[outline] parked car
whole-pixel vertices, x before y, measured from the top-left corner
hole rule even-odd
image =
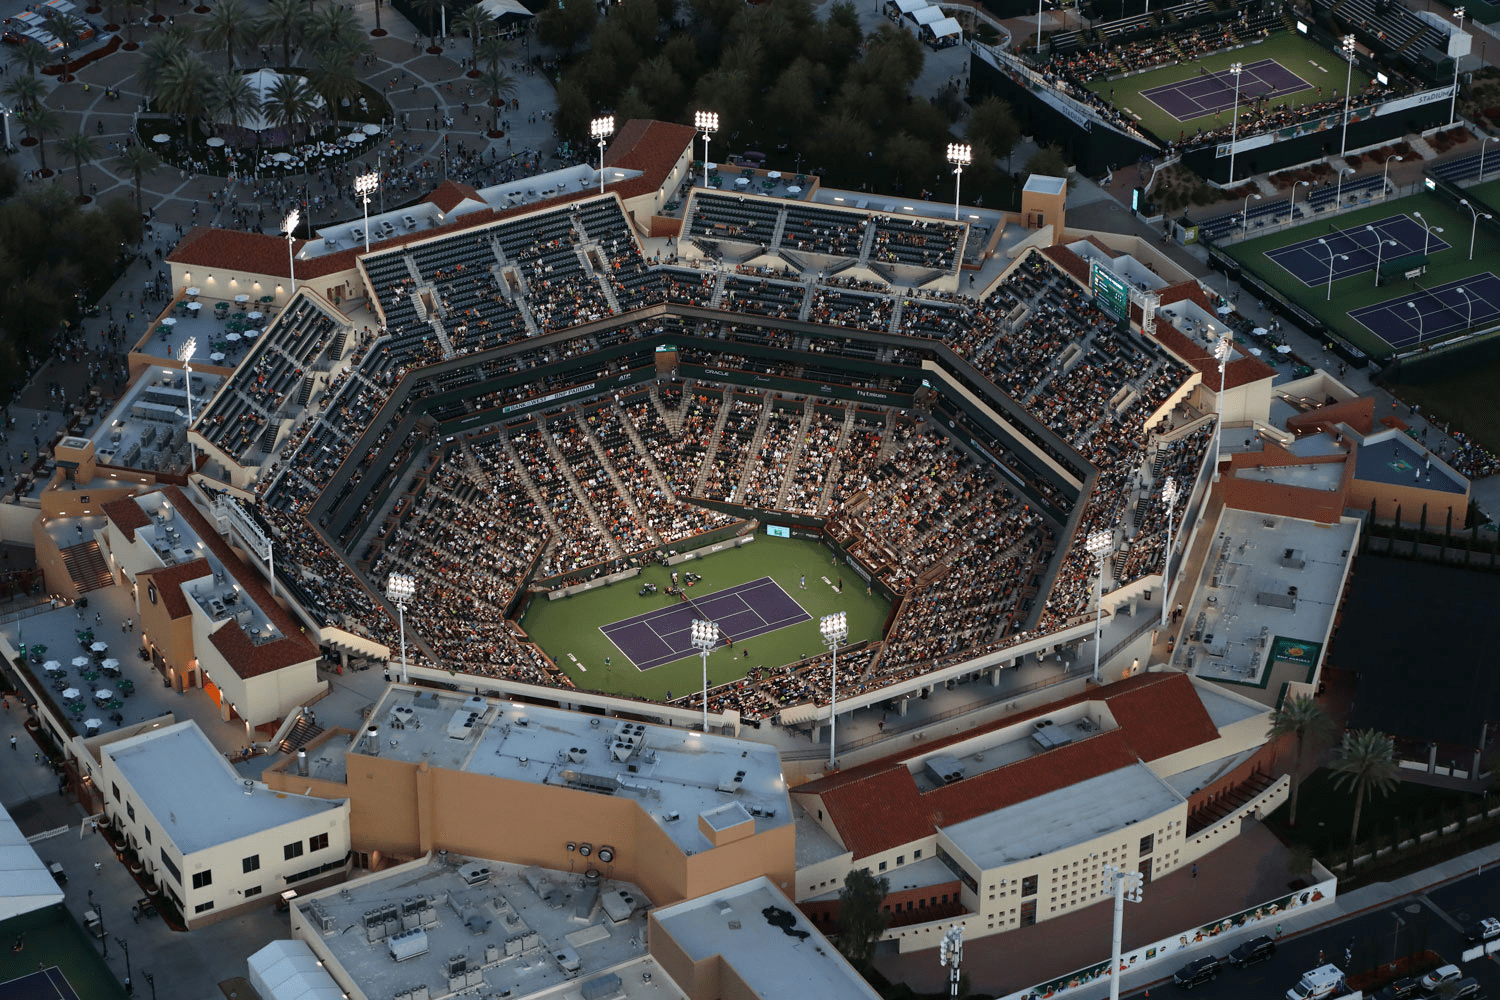
[[[1432,990],[1449,983],[1455,982],[1463,978],[1461,969],[1457,966],[1449,964],[1440,967],[1425,975],[1421,982],[1424,988]]]
[[[1178,987],[1189,990],[1200,984],[1214,980],[1217,976],[1220,968],[1220,960],[1215,956],[1210,955],[1195,960],[1180,968],[1174,975],[1174,982]]]
[[[1500,920],[1492,917],[1486,917],[1465,929],[1465,938],[1468,944],[1474,944],[1489,941],[1500,937]]]
[[[1408,977],[1394,981],[1379,992],[1380,1000],[1414,1000],[1425,993],[1419,979],[1415,977]]]
[[[1344,985],[1344,975],[1336,965],[1324,964],[1303,974],[1296,985],[1286,993],[1287,1000],[1318,1000],[1331,996]]]
[[[1457,982],[1445,996],[1454,1000],[1485,1000],[1486,995],[1479,981],[1472,977],[1466,977]]]
[[[1228,960],[1235,965],[1241,967],[1246,967],[1271,958],[1277,949],[1274,940],[1268,936],[1258,936],[1239,945],[1229,953]]]

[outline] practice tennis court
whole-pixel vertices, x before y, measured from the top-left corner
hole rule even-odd
[[[1162,85],[1141,91],[1141,95],[1180,123],[1228,110],[1232,112],[1235,102],[1235,76],[1228,68],[1212,72],[1200,68],[1199,75],[1173,83]],[[1239,96],[1241,105],[1262,98],[1271,99],[1305,90],[1313,86],[1274,59],[1269,58],[1244,66],[1239,81]]]
[[[1500,316],[1500,278],[1490,271],[1411,293],[1378,304],[1349,311],[1349,316],[1399,350],[1490,322]]]
[[[0,984],[0,1000],[79,1000],[78,994],[74,990],[59,967],[52,966]]]
[[[737,643],[810,620],[812,616],[769,576],[701,596],[690,596],[688,600],[603,626],[599,629],[638,670],[649,670],[697,653],[691,642],[691,621],[696,620],[715,621],[726,640]]]
[[[1334,281],[1376,269],[1377,261],[1389,261],[1415,254],[1432,254],[1452,248],[1439,235],[1428,233],[1420,222],[1404,213],[1345,229],[1330,226],[1327,235],[1313,238],[1268,251],[1264,255],[1308,287],[1325,286],[1330,280],[1330,267]]]

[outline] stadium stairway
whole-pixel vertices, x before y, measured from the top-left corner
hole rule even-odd
[[[786,509],[788,496],[794,484],[794,473],[799,466],[806,443],[808,430],[813,414],[813,400],[809,396],[804,402],[803,414],[799,426],[793,449],[787,457],[783,479],[776,496],[775,507],[782,510]]]
[[[61,553],[66,569],[78,592],[82,593],[111,586],[113,581],[108,565],[103,557],[97,542],[91,540],[64,548]]]
[[[762,399],[762,405],[757,420],[756,427],[746,451],[746,457],[733,495],[738,498],[746,495],[756,464],[756,460],[762,449],[765,432],[772,412],[772,396],[768,393]]]
[[[831,505],[833,490],[842,475],[842,458],[848,447],[847,440],[855,419],[855,407],[851,404],[845,407],[845,417],[840,429],[839,435],[833,446],[828,472],[816,511],[817,515],[826,517]]]
[[[603,445],[580,412],[575,412],[574,419],[587,444],[593,451],[601,467],[615,488],[623,504],[645,533],[653,545],[662,545],[663,539],[650,524],[646,515],[638,506],[632,493],[619,475],[616,460],[607,455]],[[645,452],[632,440],[632,444],[640,453],[632,457],[631,461],[644,464]],[[622,427],[628,426],[628,422],[616,407],[614,412]]]
[[[587,491],[577,477],[572,465],[555,442],[551,433],[544,426],[539,429],[539,438],[552,461],[555,469],[568,485],[574,500],[584,512],[590,523],[609,549],[612,558],[621,558],[624,552],[605,520],[590,498]]]
[[[498,439],[514,472],[514,479],[519,482],[545,521],[552,538],[562,538],[563,534],[551,512],[550,508],[531,475],[526,471],[526,467],[508,434],[501,434]]]
[[[671,497],[673,493],[670,481],[657,464],[645,442],[634,425],[627,412],[616,404],[612,404],[615,409],[617,419],[626,436],[638,453],[637,459],[648,471],[663,497]],[[657,407],[668,427],[672,428],[673,421],[666,418],[666,411],[661,405],[653,387],[651,395],[651,404]],[[648,531],[655,531],[648,526]]]
[[[658,385],[651,385],[649,392],[650,399],[664,422],[674,436],[681,436],[685,417],[686,406],[674,410],[667,407],[662,400]],[[639,448],[643,444],[631,423],[627,420],[625,423],[635,438]],[[682,390],[685,396],[691,392],[690,384],[684,384]]]
[[[893,408],[886,412],[886,421],[882,436],[881,446],[877,458],[877,463],[882,463],[890,459],[897,450],[897,443],[895,439],[895,412]]]
[[[693,496],[702,496],[710,472],[713,468],[724,426],[732,408],[732,387],[726,385],[721,391],[723,398],[714,427],[707,437],[707,446],[702,457],[702,464],[694,480]]]

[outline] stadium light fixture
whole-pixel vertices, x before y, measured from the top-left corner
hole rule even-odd
[[[301,220],[301,214],[299,209],[294,208],[284,218],[281,229],[288,241],[289,270],[288,283],[288,298],[295,290],[294,249],[295,231]]]
[[[615,128],[615,120],[613,114],[592,119],[590,126],[590,136],[596,140],[599,148],[600,163],[599,174],[600,194],[604,193],[605,184],[604,165],[604,157],[608,137],[614,134]]]
[[[1347,145],[1347,131],[1349,122],[1351,102],[1352,68],[1355,60],[1356,40],[1354,34],[1344,35],[1340,45],[1341,52],[1347,62],[1346,75],[1346,100],[1344,112],[1340,155],[1341,159],[1345,156]]]
[[[1217,396],[1218,418],[1214,438],[1215,444],[1213,476],[1216,481],[1219,476],[1220,452],[1221,448],[1224,400],[1225,396],[1227,363],[1232,354],[1233,343],[1228,334],[1221,336],[1214,346],[1213,354],[1218,362],[1220,379]]]
[[[833,656],[830,710],[830,735],[829,766],[831,771],[836,765],[836,723],[837,701],[837,647],[848,639],[847,615],[843,611],[820,617],[819,627],[823,642],[830,650]]]
[[[1163,568],[1163,602],[1161,616],[1161,626],[1166,627],[1170,600],[1169,576],[1171,567],[1172,545],[1173,537],[1172,531],[1175,505],[1181,494],[1176,479],[1169,475],[1162,484],[1161,497],[1167,508],[1166,553]]]
[[[1404,158],[1398,154],[1393,154],[1386,157],[1383,176],[1382,192],[1384,197],[1389,197],[1389,165],[1393,160],[1397,162],[1403,162]]]
[[[190,437],[190,431],[193,420],[192,405],[191,361],[196,353],[196,337],[191,336],[180,346],[179,357],[184,366],[187,407],[185,437],[189,446],[190,457],[189,474],[196,470],[196,460],[195,449]]]
[[[707,661],[709,653],[717,644],[720,629],[715,622],[695,619],[690,623],[690,642],[700,652],[703,668],[703,733],[708,733],[708,689]]]
[[[1424,326],[1423,315],[1415,301],[1408,300],[1407,304],[1416,314],[1418,323],[1419,335],[1417,345],[1419,348],[1424,338]]]
[[[1241,75],[1243,71],[1243,63],[1235,62],[1229,67],[1229,71],[1235,78],[1231,141],[1230,148],[1229,183],[1232,187],[1234,182],[1238,116],[1238,106]]]
[[[1095,659],[1093,675],[1094,684],[1100,683],[1100,649],[1102,630],[1102,586],[1104,570],[1104,560],[1112,545],[1112,532],[1105,530],[1090,532],[1085,541],[1085,550],[1097,560],[1096,597]]]
[[[1450,99],[1450,126],[1456,122],[1456,99],[1458,91],[1458,85],[1460,58],[1456,54],[1453,58],[1454,66],[1454,72],[1452,88]],[[1466,12],[1466,7],[1459,6],[1453,9],[1456,21],[1456,27],[1453,38],[1462,34],[1462,27]]]
[[[357,195],[362,199],[363,207],[364,230],[366,251],[368,253],[371,245],[368,218],[368,209],[371,193],[375,191],[379,185],[380,177],[378,173],[371,171],[354,177],[354,188]]]
[[[1493,217],[1492,213],[1480,212],[1474,208],[1467,199],[1461,199],[1459,203],[1470,210],[1472,218],[1471,227],[1471,238],[1469,250],[1469,260],[1472,261],[1474,254],[1475,239],[1477,232],[1477,220],[1481,217],[1491,221]]]
[[[709,182],[708,149],[712,134],[718,131],[720,126],[719,115],[715,112],[698,110],[694,114],[695,129],[702,134],[704,146],[704,177],[703,183],[706,188]]]
[[[394,573],[389,576],[387,582],[386,597],[397,606],[400,632],[401,670],[401,683],[408,683],[408,668],[405,637],[404,636],[404,614],[407,605],[415,591],[415,579],[413,575]]]
[[[1247,196],[1242,207],[1242,232],[1248,233],[1248,202],[1251,200],[1261,200],[1262,196],[1258,193],[1253,193]]]
[[[1444,233],[1443,227],[1430,225],[1423,216],[1421,211],[1414,211],[1412,214],[1419,222],[1423,227],[1425,231],[1424,240],[1424,257],[1428,255],[1430,250],[1430,238],[1433,233]]]
[[[953,165],[955,177],[955,192],[954,215],[955,222],[959,219],[960,206],[959,193],[963,169],[973,162],[972,148],[971,144],[953,143],[948,143],[946,156],[948,162]]]
[[[1330,252],[1326,300],[1331,300],[1331,288],[1334,276],[1334,264],[1335,260],[1348,260],[1348,255],[1344,254],[1336,254],[1332,247],[1328,244],[1326,239],[1321,237],[1316,241]]]
[[[940,943],[939,951],[940,965],[949,968],[950,997],[959,997],[961,978],[960,968],[963,952],[963,925],[954,922],[945,933]]]

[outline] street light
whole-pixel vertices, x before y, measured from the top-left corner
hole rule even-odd
[[[1481,213],[1471,205],[1467,199],[1461,199],[1460,204],[1470,210],[1472,215],[1471,234],[1471,238],[1469,250],[1469,260],[1473,261],[1475,240],[1477,232],[1477,221],[1481,216],[1487,220],[1492,220],[1494,216],[1490,213]]]
[[[1227,362],[1232,352],[1232,341],[1228,334],[1223,334],[1214,346],[1213,354],[1218,362],[1220,379],[1217,396],[1218,418],[1214,437],[1215,445],[1215,455],[1213,477],[1216,481],[1219,475],[1220,453],[1221,447]]]
[[[1459,286],[1455,290],[1464,295],[1468,308],[1467,320],[1465,329],[1471,329],[1473,325],[1472,318],[1472,298],[1463,286]]]
[[[719,131],[719,116],[717,112],[703,111],[694,111],[695,128],[702,134],[704,145],[704,187],[708,186],[708,148],[712,133]]]
[[[604,193],[605,186],[604,163],[604,157],[608,137],[615,133],[615,120],[613,114],[592,119],[590,126],[590,136],[596,140],[599,148],[600,164],[600,194]]]
[[[300,209],[293,208],[285,217],[282,224],[282,231],[285,235],[288,243],[289,268],[288,289],[288,298],[295,289],[294,250],[294,233],[301,220]]]
[[[1295,200],[1297,188],[1303,186],[1310,186],[1312,181],[1306,180],[1302,180],[1295,183],[1292,188],[1289,210],[1288,222],[1294,222],[1296,217],[1295,212]]]
[[[1163,602],[1161,616],[1161,626],[1165,627],[1167,623],[1170,591],[1169,578],[1173,542],[1172,527],[1175,504],[1181,494],[1175,478],[1168,476],[1162,486],[1161,495],[1167,507],[1166,554],[1163,569]]]
[[[1342,182],[1345,176],[1354,174],[1356,172],[1354,168],[1350,167],[1343,167],[1339,172],[1336,190],[1336,203],[1335,210],[1337,211],[1341,207],[1342,187]]]
[[[1485,175],[1485,159],[1489,141],[1495,141],[1500,142],[1500,137],[1488,135],[1486,135],[1482,143],[1480,165],[1480,180],[1482,181]]]
[[[404,637],[404,614],[407,604],[413,595],[415,588],[415,579],[413,575],[393,573],[387,579],[386,597],[398,608],[398,618],[400,626],[401,670],[401,683],[408,683],[408,669],[405,638]]]
[[[127,994],[133,994],[133,986],[131,980],[131,968],[127,941],[122,936],[116,936],[116,940],[119,945],[124,951],[126,970],[126,975],[124,983]]]
[[[1112,532],[1104,530],[1089,533],[1085,541],[1085,550],[1097,560],[1096,597],[1095,661],[1094,665],[1093,679],[1096,684],[1100,683],[1100,651],[1102,628],[1102,585],[1104,570],[1104,558],[1112,545]]]
[[[1124,903],[1127,899],[1137,903],[1142,902],[1142,888],[1144,877],[1140,871],[1129,871],[1114,865],[1105,864],[1103,868],[1105,877],[1111,881],[1111,887],[1114,898],[1114,912],[1112,942],[1112,959],[1109,995],[1111,1000],[1118,1000],[1120,991],[1120,972]]]
[[[833,654],[830,723],[830,741],[829,764],[831,770],[835,766],[837,676],[837,647],[847,640],[848,635],[847,618],[846,612],[838,612],[820,618],[819,627],[824,643]]]
[[[1346,101],[1343,124],[1340,157],[1344,157],[1347,146],[1347,129],[1349,124],[1351,95],[1350,90],[1352,82],[1352,69],[1355,58],[1355,51],[1356,41],[1354,35],[1350,34],[1343,37],[1340,47],[1341,53],[1347,61],[1346,78]]]
[[[154,975],[148,971],[143,971],[143,976],[151,989],[152,996],[152,1000],[156,1000],[156,996],[154,988]]]
[[[1458,91],[1458,84],[1460,56],[1454,55],[1454,74],[1452,92],[1450,99],[1450,126],[1456,121],[1456,99]],[[1454,9],[1456,24],[1455,36],[1462,34],[1462,26],[1466,11],[1466,7],[1460,6]]]
[[[963,168],[972,163],[972,146],[968,144],[956,143],[948,143],[947,148],[947,161],[954,166],[955,182],[954,218],[956,222],[959,218],[959,193]]]
[[[1386,157],[1384,169],[1382,192],[1384,196],[1388,196],[1389,192],[1388,177],[1389,165],[1392,160],[1402,162],[1404,158],[1396,153]]]
[[[1344,261],[1348,261],[1348,255],[1344,254],[1336,254],[1331,246],[1328,245],[1326,239],[1319,237],[1317,242],[1328,250],[1330,254],[1326,300],[1331,300],[1331,288],[1334,276],[1334,263],[1336,259]]]
[[[1423,315],[1415,301],[1409,300],[1407,302],[1408,307],[1415,311],[1417,317],[1419,333],[1417,344],[1419,348],[1425,334],[1424,327]]]
[[[1261,200],[1262,196],[1258,193],[1253,193],[1247,196],[1242,207],[1242,231],[1248,232],[1248,202],[1251,200]]]
[[[694,619],[690,625],[690,642],[701,653],[703,668],[703,732],[708,733],[708,689],[707,661],[709,653],[717,644],[719,629],[715,622]]]
[[[185,383],[187,403],[187,423],[185,429],[185,435],[190,451],[190,461],[189,472],[195,471],[196,463],[195,449],[190,437],[190,431],[193,420],[192,407],[191,361],[196,351],[196,336],[191,336],[180,346],[179,357],[183,364],[186,378]]]
[[[355,193],[361,197],[363,205],[365,246],[368,254],[371,245],[368,218],[368,209],[371,193],[377,189],[380,178],[377,172],[368,172],[355,177],[354,182]]]
[[[1377,265],[1375,272],[1374,284],[1378,288],[1380,281],[1380,271],[1383,249],[1384,245],[1398,246],[1397,240],[1391,239],[1382,239],[1378,231],[1371,225],[1366,225],[1365,229],[1376,236],[1377,260]]]
[[[1235,82],[1234,91],[1234,101],[1232,121],[1231,151],[1229,167],[1229,176],[1228,183],[1233,186],[1234,180],[1234,168],[1235,162],[1238,115],[1238,105],[1240,80],[1243,69],[1242,63],[1236,62],[1229,67],[1229,71],[1234,77]]]
[[[1432,226],[1427,222],[1420,211],[1413,211],[1413,215],[1423,227],[1425,231],[1424,242],[1424,256],[1427,256],[1430,250],[1430,237],[1434,232],[1440,234],[1444,232],[1443,227]]]

